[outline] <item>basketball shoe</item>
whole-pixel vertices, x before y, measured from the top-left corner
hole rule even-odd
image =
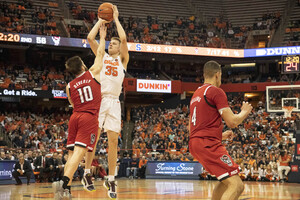
[[[87,192],[92,192],[96,191],[95,186],[94,188],[94,183],[92,181],[92,175],[91,173],[87,173],[82,179],[81,182],[83,186],[84,190],[89,191]]]
[[[108,191],[108,195],[110,199],[116,199],[117,197],[117,185],[115,181],[109,181],[106,179],[103,184],[103,185]]]
[[[52,188],[54,188],[54,199],[57,200],[72,200],[72,197],[70,193],[69,189],[63,189],[63,181],[61,180],[62,181],[53,182],[52,184]]]

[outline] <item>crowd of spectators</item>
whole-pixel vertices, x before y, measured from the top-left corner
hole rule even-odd
[[[85,9],[83,10],[80,4],[77,2],[71,0],[67,5],[72,14],[74,19],[79,20],[85,21],[88,24],[94,25],[97,21],[97,16],[96,12],[92,11],[88,11]],[[67,29],[70,34],[71,37],[80,38],[86,38],[89,32],[88,26],[87,28],[84,23],[82,26],[68,24]]]
[[[291,139],[295,136],[296,130],[294,121],[300,117],[294,115],[292,118],[285,118],[279,115],[266,113],[261,101],[246,121],[233,130],[235,132],[235,136],[232,141],[225,141],[224,144],[232,157],[242,168],[242,172],[240,175],[243,180],[255,180],[268,181],[285,181],[286,179],[282,173],[282,166],[291,161],[295,150],[294,141]],[[134,111],[135,129],[133,133],[132,149],[132,154],[138,155],[151,154],[150,160],[173,160],[190,161],[194,160],[188,150],[188,106],[179,106],[175,109],[149,108],[139,108]],[[230,106],[235,113],[240,112],[240,106],[244,100],[243,94],[237,95],[228,95]],[[208,172],[204,170],[200,177],[204,179],[212,179]],[[285,169],[285,176],[289,170]],[[258,175],[254,170],[259,170]]]
[[[28,66],[8,64],[5,62],[0,62],[0,87],[10,89],[30,89],[49,90],[56,89],[65,90],[66,84],[72,80],[72,76],[66,71],[61,71],[52,66],[40,68],[39,67],[33,68],[35,67]]]
[[[205,22],[200,20],[200,18],[194,16],[186,17],[176,17],[173,22],[167,22],[161,19],[157,16],[148,16],[145,22],[141,18],[132,16],[128,17],[119,17],[122,25],[127,34],[128,42],[162,44],[169,45],[192,46],[205,47],[224,48],[231,47],[231,41],[238,41],[239,45],[238,48],[244,48],[248,35],[248,31],[253,30],[273,30],[278,28],[280,22],[281,16],[280,12],[273,12],[275,13],[265,12],[262,17],[256,19],[252,27],[243,26],[239,27],[234,27],[229,20],[225,18],[223,14],[215,18],[213,18]],[[93,11],[88,11],[82,8],[78,2],[71,1],[68,5],[73,14],[76,19],[82,20],[95,25],[97,18],[97,14]],[[110,40],[110,38],[116,35],[116,30],[113,24],[109,24],[107,39]],[[88,34],[88,30],[81,28],[80,32],[83,36]],[[171,32],[178,35],[170,37]],[[79,31],[79,27],[75,30]]]
[[[228,19],[222,14],[215,18],[210,19],[205,22],[194,16],[186,17],[177,17],[173,21],[167,22],[161,19],[157,16],[147,16],[146,22],[137,16],[124,17],[120,16],[119,19],[127,34],[128,42],[160,44],[172,45],[205,47],[226,48],[231,48],[231,41],[238,41],[239,45],[238,48],[244,48],[248,35],[248,31],[253,30],[273,30],[278,28],[280,22],[281,16],[280,12],[273,12],[275,13],[266,12],[261,17],[256,19],[252,27],[243,26],[239,27],[234,27]],[[21,0],[18,4],[2,2],[0,6],[1,13],[0,20],[2,31],[11,32],[27,33],[43,35],[60,35],[56,26],[56,22],[54,18],[55,14],[48,8],[33,7],[31,1],[27,0]],[[91,26],[95,24],[97,20],[97,12],[84,9],[77,1],[71,1],[67,5],[75,19],[83,21],[90,25],[83,25],[77,26],[68,24],[66,28],[71,37],[86,38]],[[25,25],[25,21],[22,13],[26,12],[26,8],[35,8],[31,14],[32,20],[35,25],[31,26]],[[107,40],[117,35],[113,22],[108,25]],[[295,41],[298,36],[297,32],[290,31]],[[299,24],[295,22],[289,27],[295,27]],[[172,31],[172,36],[169,35]]]
[[[14,64],[7,62],[0,62],[0,88],[15,89],[31,89],[50,90],[54,89],[59,90],[64,90],[67,83],[71,81],[73,77],[64,68],[62,62],[52,65],[44,67],[38,67],[41,65],[27,64]],[[170,79],[173,80],[180,80],[184,82],[203,82],[203,78],[201,65],[190,63],[157,62],[133,60],[128,65],[128,77],[143,79],[166,80]],[[249,71],[232,69],[228,70],[227,69],[223,72],[222,81],[223,84],[236,83],[251,83],[255,81],[260,82],[289,82],[290,84],[300,80],[300,76],[292,74],[290,75],[280,75],[280,73],[274,71],[273,74],[266,74],[259,77],[253,69]],[[87,58],[88,62],[93,59]]]
[[[55,36],[59,35],[59,30],[57,29],[56,20],[54,19],[55,15],[54,11],[52,11],[48,8],[36,7],[34,7],[34,11],[31,14],[32,21],[35,25],[31,27],[30,28],[30,32],[31,34],[46,35],[55,35]]]
[[[23,32],[25,24],[24,15],[27,9],[32,7],[32,4],[28,1],[23,0],[25,1],[18,1],[18,3],[7,3],[6,1],[2,1],[0,4],[0,31],[3,32],[16,32],[20,33]],[[27,2],[26,4],[24,3]]]
[[[22,153],[25,159],[31,163],[31,167],[35,173],[39,182],[47,181],[51,182],[56,180],[60,180],[62,177],[63,168],[67,159],[66,140],[68,133],[68,121],[70,117],[70,112],[66,112],[65,110],[45,110],[41,113],[25,112],[1,112],[0,117],[0,127],[2,130],[13,144],[13,148],[7,148],[7,142],[3,140],[3,137],[0,138],[2,147],[5,147],[5,151],[0,149],[0,160],[17,160]],[[99,148],[99,155],[101,151],[101,157],[97,156],[94,158],[92,166],[92,171],[96,178],[102,178],[106,175],[107,161],[103,156],[107,150],[104,151]],[[73,178],[81,179],[84,171],[84,159],[80,164]],[[100,140],[102,144],[107,144],[107,136],[102,135]]]
[[[59,32],[56,26],[56,22],[54,18],[56,14],[48,8],[34,7],[32,1],[28,0],[23,0],[16,3],[8,3],[4,1],[0,3],[0,32],[13,32],[30,34],[45,35],[59,35]],[[31,13],[31,17],[33,24],[31,25],[25,20],[24,16],[25,14],[30,15]],[[30,14],[28,11],[28,9],[33,10]]]
[[[190,46],[226,48],[226,41],[217,34],[225,33],[225,29],[229,25],[222,18],[222,17],[214,19],[208,23],[204,23],[198,18],[194,16],[186,17],[176,17],[175,21],[167,22],[159,18],[158,16],[147,16],[146,22],[137,16],[124,17],[120,16],[119,19],[127,35],[128,42],[144,43],[159,44],[171,45]],[[71,1],[68,5],[75,19],[83,20],[91,24],[95,24],[97,19],[97,14],[93,11],[88,11],[82,8],[78,2]],[[109,24],[108,29],[107,40],[117,35],[116,30],[113,24]],[[87,29],[81,30],[81,35],[88,35]],[[169,36],[170,31],[178,35],[174,37]],[[79,27],[78,29],[73,29],[73,31],[79,31]],[[234,33],[229,31],[229,35]]]
[[[296,114],[291,118],[285,118],[279,115],[266,113],[262,102],[259,102],[257,107],[253,111],[245,122],[234,129],[235,136],[232,141],[224,141],[224,144],[232,157],[241,167],[242,171],[240,175],[243,180],[271,181],[286,180],[282,169],[284,169],[286,176],[289,170],[287,163],[293,160],[293,155],[295,150],[293,138],[296,130],[294,121],[300,119]],[[176,161],[195,161],[188,149],[188,140],[189,136],[188,127],[189,106],[185,105],[180,105],[174,109],[168,109],[160,107],[143,107],[132,110],[135,126],[132,136],[132,149],[121,152],[122,141],[120,135],[119,140],[118,171],[118,176],[137,177],[141,178],[145,177],[145,168],[147,161],[152,161],[156,160],[161,161],[171,160]],[[15,148],[6,150],[1,152],[1,159],[15,160],[22,153],[26,159],[32,163],[32,167],[39,181],[48,181],[59,180],[67,157],[67,152],[65,146],[67,136],[69,112],[44,111],[43,113],[38,114],[27,112],[2,112],[0,116],[0,122],[3,129],[15,146]],[[97,155],[93,163],[93,167],[92,171],[95,178],[103,178],[107,173],[107,159],[106,157],[108,150],[106,133],[102,133],[97,148]],[[242,101],[246,100],[243,93],[237,94],[228,94],[229,105],[235,113],[239,112]],[[81,179],[84,171],[84,160],[80,164],[73,179]],[[202,179],[215,179],[204,169],[200,177]]]
[[[289,33],[289,40],[287,44],[287,46],[299,46],[300,27],[300,20],[292,20],[294,21],[289,21],[289,23],[286,30],[286,33]]]
[[[263,14],[261,18],[258,18],[256,19],[254,24],[253,25],[253,30],[270,30],[277,29],[279,27],[281,18],[281,14],[278,10],[278,12],[271,12],[271,13],[267,11],[267,12]]]

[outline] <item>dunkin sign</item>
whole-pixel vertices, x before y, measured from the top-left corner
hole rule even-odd
[[[151,80],[137,79],[137,92],[145,92],[162,93],[171,93],[171,81],[153,80]]]

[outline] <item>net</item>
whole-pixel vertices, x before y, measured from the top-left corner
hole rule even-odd
[[[284,110],[284,117],[287,118],[291,118],[292,111],[296,108],[292,106],[285,106],[281,108]]]
[[[266,89],[266,108],[267,112],[276,112],[276,113],[280,112],[284,112],[286,111],[282,108],[291,106],[294,107],[293,112],[300,112],[300,84],[298,85],[285,85],[267,86]]]

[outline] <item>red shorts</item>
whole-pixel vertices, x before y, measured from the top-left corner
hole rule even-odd
[[[201,138],[192,138],[189,142],[189,150],[193,157],[197,159],[203,166],[211,175],[215,175],[218,180],[221,181],[229,177],[237,174],[240,172],[239,167],[233,160],[228,153],[226,149],[222,144],[221,142],[215,139]]]
[[[96,144],[96,142],[98,134],[98,115],[94,115],[90,113],[84,112],[75,112],[71,115],[69,123],[69,130],[67,142],[67,148],[71,150],[74,148],[74,145],[84,147],[88,149],[89,151],[93,151],[93,149]]]

